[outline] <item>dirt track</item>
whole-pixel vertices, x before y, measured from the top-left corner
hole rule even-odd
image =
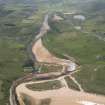
[[[88,101],[96,103],[100,103],[95,105],[104,105],[105,103],[105,97],[101,96],[97,96],[92,94],[89,94],[85,92],[80,92],[69,89],[67,86],[65,86],[61,88],[56,90],[40,91],[34,91],[30,90],[27,88],[26,87],[27,84],[39,83],[44,82],[46,81],[41,81],[39,82],[34,82],[24,83],[18,86],[16,90],[16,91],[18,94],[19,96],[21,93],[25,93],[25,94],[30,96],[31,98],[35,99],[35,102],[40,100],[43,99],[47,98],[51,98],[52,102],[51,101],[51,105],[83,105],[78,103],[81,101]],[[62,83],[62,78],[58,79],[61,80]],[[20,104],[23,105],[25,104]]]
[[[51,100],[51,105],[83,105],[79,103],[81,102],[79,101],[89,101],[97,103],[100,103],[98,104],[90,104],[93,105],[105,105],[105,97],[101,96],[97,96],[92,94],[89,94],[85,92],[80,92],[69,89],[67,86],[56,90],[40,91],[36,91],[28,90],[30,89],[26,88],[26,84],[31,84],[34,82],[30,82],[28,83],[19,84],[21,85],[17,86],[16,91],[20,105],[24,105],[24,104],[21,98],[21,94],[24,93],[32,98],[35,103],[38,102],[39,102],[40,99],[51,98],[52,102]],[[42,62],[52,63],[64,65],[69,66],[67,65],[71,65],[74,63],[71,61],[67,60],[58,58],[54,56],[43,46],[42,41],[40,37],[42,37],[49,29],[48,23],[45,18],[46,23],[45,21],[43,24],[43,27],[41,29],[42,33],[41,31],[36,38],[38,39],[37,41],[32,48],[33,53],[34,53],[37,60],[37,61]],[[63,79],[63,83],[65,83],[64,81]],[[35,81],[34,83],[36,83]],[[88,105],[90,105],[89,103]],[[48,17],[47,18],[48,20]]]
[[[35,44],[32,49],[32,50],[35,55],[38,62],[44,62],[53,64],[66,65],[72,65],[70,64],[74,63],[69,60],[62,59],[58,58],[53,55],[44,47],[41,39],[39,39]]]

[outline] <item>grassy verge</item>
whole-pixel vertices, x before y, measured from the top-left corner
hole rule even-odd
[[[67,82],[69,88],[80,91],[78,87],[72,80],[73,79],[69,79],[71,78],[67,76],[68,77],[65,77],[66,82]]]
[[[52,81],[50,81],[41,83],[37,83],[29,85],[27,85],[27,89],[28,88],[35,91],[40,91],[49,90],[58,89],[62,87],[60,81],[56,80]]]
[[[3,98],[3,93],[1,89],[2,87],[2,83],[4,82],[0,81],[0,100],[4,99]]]
[[[79,72],[75,74],[74,75],[74,76],[82,86],[83,89],[88,92],[100,94],[105,95],[105,89],[104,91],[105,85],[105,81],[104,83],[105,79],[104,75],[105,73],[105,66],[101,64],[99,65],[90,65],[92,66],[88,65],[84,65],[81,69],[81,72]]]
[[[45,73],[58,72],[62,72],[62,66],[61,65],[49,64],[36,64],[36,69],[37,67],[40,72],[41,73]]]
[[[51,99],[45,99],[41,100],[41,101],[40,105],[50,105],[51,101]]]

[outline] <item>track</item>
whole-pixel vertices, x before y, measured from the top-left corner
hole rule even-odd
[[[81,103],[84,101],[94,102],[97,103],[92,105],[105,105],[105,97],[101,96],[96,96],[98,95],[91,94],[84,92],[84,91],[79,83],[72,77],[73,81],[77,84],[81,91],[81,92],[76,91],[69,89],[63,77],[59,77],[61,78],[57,78],[61,81],[62,85],[65,85],[61,88],[56,90],[40,91],[42,92],[38,91],[34,91],[30,90],[27,88],[26,87],[27,84],[31,84],[36,83],[38,82],[31,82],[23,83],[16,87],[16,91],[18,102],[19,100],[20,105],[25,105],[21,97],[22,92],[23,93],[31,97],[31,98],[35,104],[36,105],[38,105],[39,104],[41,99],[50,98],[51,98],[52,102],[51,101],[51,105],[86,105]],[[33,53],[35,56],[38,62],[44,62],[54,64],[59,64],[65,66],[69,66],[73,64],[75,64],[75,66],[77,65],[73,62],[69,60],[57,58],[46,49],[43,44],[41,38],[42,37],[50,30],[50,26],[48,24],[48,15],[46,15],[43,23],[39,33],[35,39],[36,41],[33,46],[32,49]],[[44,81],[39,81],[42,82],[46,82]]]

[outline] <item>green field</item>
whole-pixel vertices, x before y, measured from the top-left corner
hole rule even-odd
[[[8,3],[4,5],[0,4],[0,105],[7,105],[9,102],[9,92],[10,86],[11,86],[13,81],[24,75],[26,75],[26,73],[24,73],[24,66],[26,61],[30,59],[29,56],[29,54],[27,52],[27,47],[30,43],[37,33],[39,29],[40,25],[42,21],[43,16],[40,16],[38,15],[37,17],[37,11],[34,9],[30,7],[26,6],[26,4],[21,4],[21,6],[15,3],[14,4]],[[26,20],[30,17],[32,17],[32,15],[36,18],[34,21],[30,22],[24,23],[24,20]],[[35,12],[36,12],[36,16],[35,17]],[[39,19],[38,16],[41,17]]]
[[[61,83],[59,83],[61,82],[57,80],[53,80],[51,81],[40,83],[38,83],[27,85],[27,89],[28,88],[35,91],[40,91],[49,90],[58,89],[62,87]]]
[[[62,72],[63,67],[60,65],[49,64],[45,63],[43,64],[39,64],[37,63],[35,67],[37,68],[40,73],[45,73],[58,72]]]
[[[76,84],[71,80],[69,76],[66,76],[65,79],[67,83],[69,88],[80,91],[80,90]]]
[[[4,99],[3,98],[3,93],[1,89],[2,87],[2,81],[0,81],[0,100]]]

